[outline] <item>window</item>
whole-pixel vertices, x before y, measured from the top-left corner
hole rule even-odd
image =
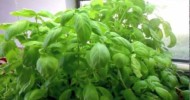
[[[156,6],[156,8],[154,14],[155,15],[161,16],[165,20],[169,22],[171,26],[173,31],[177,38],[177,42],[176,46],[172,48],[167,48],[172,52],[173,56],[173,59],[176,59],[189,60],[189,0],[170,0],[172,1],[164,0],[144,0]],[[81,0],[79,3],[80,6],[82,6],[86,4],[90,3],[90,0]]]
[[[167,0],[146,0],[149,2],[155,5],[156,7],[155,14],[160,16],[164,18],[165,20],[169,22],[171,26],[173,31],[177,38],[177,43],[175,47],[171,48],[168,49],[173,53],[173,57],[174,59],[178,59],[189,60],[189,0],[171,0],[173,1]]]

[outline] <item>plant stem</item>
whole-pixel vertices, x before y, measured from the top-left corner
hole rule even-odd
[[[127,87],[124,82],[120,71],[118,68],[118,72],[119,78],[124,88],[127,89]]]
[[[36,14],[35,21],[37,25],[37,32],[39,35],[39,31],[38,20],[37,16],[38,18],[38,16]]]
[[[78,62],[78,66],[79,68],[80,58],[80,53],[79,55],[80,51],[80,47],[79,40],[78,41],[78,60],[77,58]]]

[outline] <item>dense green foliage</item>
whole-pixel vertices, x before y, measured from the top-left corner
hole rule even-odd
[[[179,95],[175,92],[176,88],[181,91],[180,93],[188,100],[188,95],[190,91],[188,90],[189,80],[188,76],[182,76],[177,73],[176,67],[172,64],[170,52],[166,49],[167,45],[172,48],[175,45],[176,41],[175,35],[173,34],[169,23],[158,17],[152,19],[148,19],[148,15],[152,14],[154,7],[143,0],[108,0],[104,4],[103,0],[92,0],[91,4],[77,9],[58,12],[58,13],[54,15],[46,11],[35,12],[28,9],[24,9],[17,11],[11,13],[12,15],[22,17],[34,18],[35,21],[19,20],[17,22],[9,24],[1,24],[0,29],[5,30],[5,34],[0,35],[0,57],[6,57],[8,61],[6,64],[0,66],[0,99],[3,100],[140,100],[177,100]],[[22,44],[23,48],[18,48],[15,43],[15,38]],[[166,45],[162,40],[164,38],[170,38],[170,43]]]

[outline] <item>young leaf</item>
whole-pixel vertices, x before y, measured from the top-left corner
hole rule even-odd
[[[170,34],[172,31],[171,27],[169,23],[165,21],[163,21],[162,24],[164,31],[166,37],[170,36]]]
[[[88,14],[82,13],[77,13],[75,16],[75,30],[77,34],[77,36],[80,42],[85,43],[90,39],[91,33],[90,19],[89,18],[87,15]]]
[[[52,18],[54,16],[48,11],[42,10],[37,13],[38,15],[43,17]]]
[[[12,24],[7,23],[4,23],[0,24],[0,30],[5,30]]]
[[[99,100],[99,96],[95,86],[93,84],[90,84],[86,85],[83,92],[84,100]]]
[[[139,62],[136,58],[135,55],[132,55],[131,58],[131,64],[134,74],[139,78],[143,77],[142,76],[141,71],[141,66]]]
[[[61,25],[65,25],[74,15],[75,11],[73,10],[69,10],[65,12],[64,12],[61,19]]]
[[[90,66],[93,68],[100,67],[102,67],[107,66],[105,65],[109,62],[110,58],[110,54],[109,51],[105,45],[104,44],[96,43],[90,51]]]
[[[36,14],[33,10],[27,9],[23,9],[18,11],[12,12],[11,11],[11,15],[16,16],[29,17],[35,17],[36,15]]]
[[[175,46],[177,42],[177,39],[175,35],[173,34],[175,33],[170,33],[170,44],[167,46],[170,48]]]
[[[52,43],[56,41],[56,40],[62,33],[62,28],[55,28],[51,30],[50,30],[47,35],[45,39],[44,38],[44,42],[43,46],[44,48],[48,46]]]
[[[159,36],[153,29],[149,28],[150,33],[151,37],[157,41],[158,42],[162,41],[161,40],[161,38]]]
[[[6,31],[5,34],[5,39],[8,40],[9,40],[13,37],[17,35],[22,33],[22,32],[26,31],[26,30],[29,26],[30,22],[29,24],[29,21],[23,20],[19,20],[21,21],[18,21],[10,26]]]

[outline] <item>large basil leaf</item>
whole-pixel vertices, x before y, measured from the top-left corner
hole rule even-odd
[[[43,77],[47,79],[48,78],[49,78],[54,75],[57,71],[59,66],[59,62],[58,61],[55,57],[51,56],[41,56],[37,61],[37,65],[36,66],[37,70]]]
[[[90,65],[92,68],[97,67],[102,67],[107,66],[105,65],[109,62],[110,58],[110,54],[108,48],[103,44],[98,43],[94,45],[90,52],[90,60],[89,58],[90,62]]]
[[[13,37],[17,35],[22,33],[22,32],[26,31],[26,30],[29,26],[30,22],[25,20],[22,20],[18,21],[13,24],[6,30],[5,37],[6,40],[9,40]]]
[[[91,29],[92,31],[90,24],[90,20],[86,13],[76,13],[75,16],[75,30],[77,34],[78,40],[83,43],[85,43],[90,39],[91,33]]]

